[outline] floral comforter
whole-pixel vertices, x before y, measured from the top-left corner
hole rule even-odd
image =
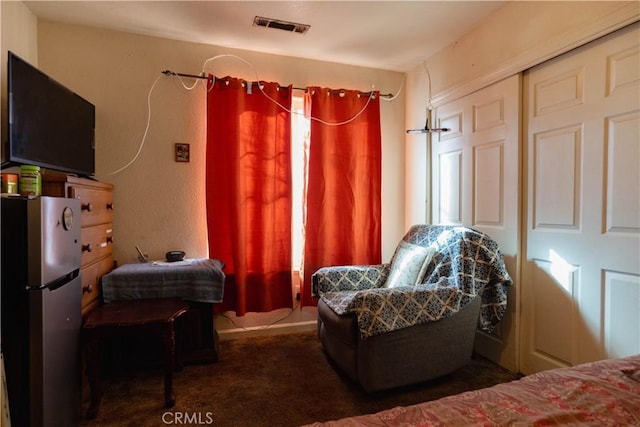
[[[310,425],[316,427],[323,427],[442,426],[581,426],[640,426],[640,355],[617,359],[611,359],[579,365],[575,367],[550,370],[527,376],[519,380],[407,407],[398,407],[377,413]]]

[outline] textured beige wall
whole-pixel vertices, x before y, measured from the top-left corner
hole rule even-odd
[[[4,162],[4,157],[5,143],[8,137],[7,130],[7,63],[8,51],[11,51],[32,64],[37,65],[37,19],[22,2],[12,1],[0,1],[0,97],[0,139],[2,142],[2,159]]]
[[[452,90],[457,98],[466,93],[455,93],[456,88],[464,92],[470,83],[478,81],[484,86],[498,79],[507,77],[613,31],[640,18],[640,1],[554,1],[550,2],[528,1],[509,2],[472,31],[428,59],[427,63],[433,80],[433,91],[436,98],[448,95]]]
[[[92,28],[40,21],[38,25],[38,60],[40,68],[96,105],[97,178],[115,184],[115,257],[120,264],[136,260],[135,245],[139,245],[154,259],[163,258],[166,250],[181,249],[190,257],[207,257],[205,213],[205,91],[201,88],[191,91],[184,90],[176,78],[161,76],[160,72],[165,69],[197,75],[206,59],[222,54],[236,54],[252,64],[261,79],[302,87],[313,85],[364,90],[376,89],[384,93],[395,93],[400,87],[403,75],[393,72],[278,56]],[[382,102],[383,158],[383,256],[389,259],[397,242],[404,232],[403,222],[404,183],[402,170],[404,166],[404,92],[394,102]],[[209,63],[208,70],[217,76],[229,75],[255,81],[255,72],[243,62],[230,57]],[[133,158],[141,142],[147,121],[147,94],[160,75],[150,99],[151,121],[144,147],[137,161],[124,171],[112,176],[107,174],[123,166]],[[191,163],[174,162],[174,143],[191,143]]]

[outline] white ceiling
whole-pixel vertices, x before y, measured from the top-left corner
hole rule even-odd
[[[24,1],[28,8],[39,18],[214,45],[397,71],[407,71],[414,68],[444,47],[452,43],[505,3],[504,1],[450,1]],[[259,16],[311,25],[310,30],[304,35],[273,29],[253,26],[254,16]]]

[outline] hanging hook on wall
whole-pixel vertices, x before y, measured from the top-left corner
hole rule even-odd
[[[429,121],[427,116],[425,127],[421,129],[410,129],[405,132],[408,134],[420,134],[431,133],[448,132],[452,130],[449,128],[430,128],[429,125]],[[428,111],[427,114],[428,116]]]
[[[430,74],[426,65],[426,60],[423,64],[427,78],[428,86],[428,96],[426,104],[426,120],[424,128],[420,129],[412,129],[406,130],[407,134],[422,134],[431,133],[448,132],[452,130],[449,128],[429,128],[429,116],[432,109],[431,100],[431,79]]]

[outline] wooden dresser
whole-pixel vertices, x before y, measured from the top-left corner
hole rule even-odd
[[[99,303],[100,291],[100,278],[113,269],[113,214],[114,210],[113,199],[113,185],[84,178],[80,178],[56,173],[44,173],[42,179],[42,195],[48,196],[78,198],[81,202],[81,229],[82,248],[81,265],[82,287],[82,300],[81,307],[83,316]]]

